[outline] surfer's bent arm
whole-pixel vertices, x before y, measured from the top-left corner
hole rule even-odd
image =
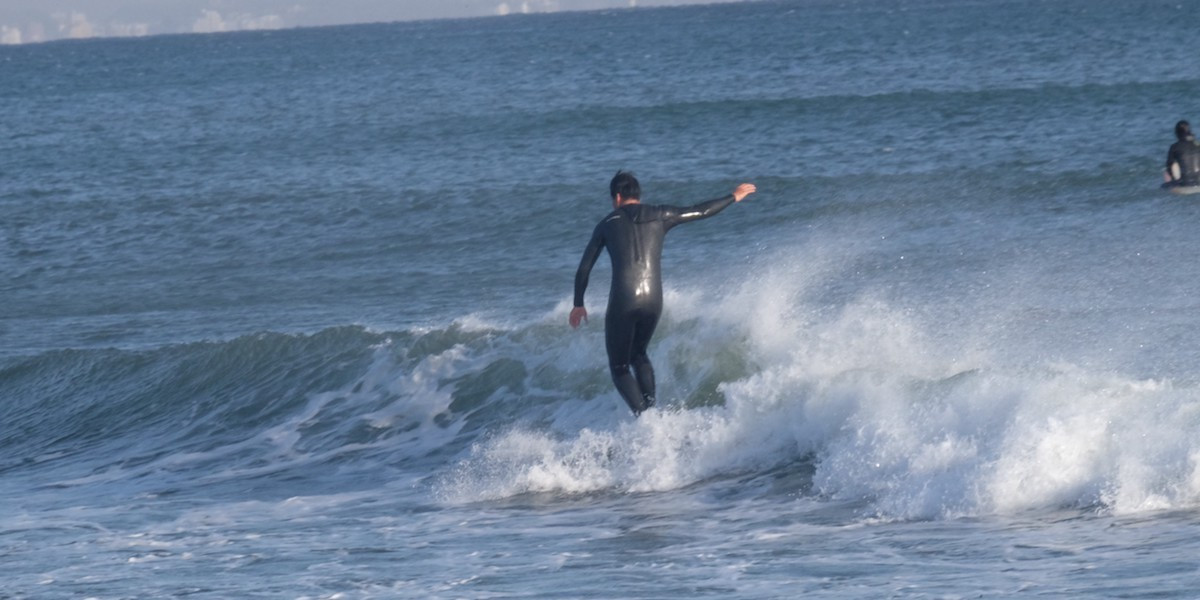
[[[597,226],[582,256],[575,276],[574,287],[574,307],[584,307],[584,295],[589,281],[590,273],[604,246],[604,239],[600,226]]]
[[[574,296],[573,307],[569,320],[572,327],[578,327],[581,320],[586,320],[587,314],[584,308],[584,295],[589,282],[590,272],[604,247],[604,239],[599,225],[598,224],[581,258],[574,280]]]

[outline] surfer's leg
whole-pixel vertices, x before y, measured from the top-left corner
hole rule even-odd
[[[606,332],[606,346],[611,374],[615,387],[636,416],[647,408],[639,382],[630,371],[634,346],[635,320],[631,314],[614,311],[610,311],[606,316],[605,326]]]
[[[634,331],[633,338],[631,362],[642,397],[643,410],[648,409],[655,404],[656,387],[654,370],[648,355],[648,346],[657,325],[660,314],[655,311],[642,315],[637,321]]]
[[[634,377],[630,372],[629,365],[625,364],[619,365],[613,363],[610,367],[614,384],[622,397],[635,415],[638,415],[648,407],[644,402],[642,395],[637,382]]]

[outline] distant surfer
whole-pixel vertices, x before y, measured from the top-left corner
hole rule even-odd
[[[618,391],[636,416],[655,404],[655,378],[647,348],[662,312],[663,296],[660,268],[663,239],[666,233],[676,225],[709,217],[755,192],[757,187],[749,183],[738,185],[732,193],[723,197],[687,207],[642,204],[640,185],[632,173],[620,171],[610,181],[610,193],[614,210],[596,226],[579,264],[574,280],[574,307],[570,313],[569,322],[574,329],[588,319],[583,299],[591,271],[602,249],[607,249],[612,263],[612,279],[605,321],[606,347],[612,379]]]
[[[1196,140],[1187,121],[1179,121],[1175,127],[1175,133],[1177,140],[1169,149],[1164,176],[1163,188],[1194,188],[1200,186],[1200,144]]]

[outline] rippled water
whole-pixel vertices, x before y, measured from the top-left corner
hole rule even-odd
[[[986,597],[1194,597],[1200,498],[1200,350],[1193,252],[1198,206],[1156,188],[1173,124],[1193,105],[1200,78],[1164,57],[1189,35],[1190,2],[769,2],[0,47],[0,352],[0,598],[375,598]],[[599,262],[588,297],[594,323],[575,333],[566,326],[574,270],[594,223],[608,211],[607,179],[620,168],[637,172],[648,202],[685,204],[721,195],[749,179],[760,192],[712,219],[673,230],[664,257],[667,308],[653,345],[662,409],[634,421],[608,381],[601,320],[608,261]]]

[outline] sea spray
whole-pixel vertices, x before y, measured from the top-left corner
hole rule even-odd
[[[763,285],[764,304],[781,310],[743,310],[750,295],[740,289],[721,299],[693,291],[668,293],[674,302],[651,354],[694,358],[685,365],[673,362],[661,389],[702,384],[733,351],[739,367],[715,386],[717,400],[690,404],[687,393],[636,420],[565,397],[565,408],[584,410],[594,421],[573,426],[497,428],[475,442],[469,454],[435,485],[440,497],[461,501],[535,493],[581,494],[605,490],[628,493],[677,489],[716,477],[761,472],[814,457],[816,468],[811,480],[814,493],[834,499],[868,502],[865,514],[887,518],[947,518],[1073,507],[1118,512],[1193,506],[1197,500],[1195,489],[1197,412],[1187,402],[1191,389],[1058,363],[1031,369],[987,348],[971,347],[977,338],[962,335],[958,348],[946,345],[947,334],[878,299],[866,297],[838,308],[805,306],[802,284],[789,290],[776,285],[777,277],[748,277],[748,286]],[[774,317],[820,312],[825,320]],[[597,398],[617,407],[611,392]]]

